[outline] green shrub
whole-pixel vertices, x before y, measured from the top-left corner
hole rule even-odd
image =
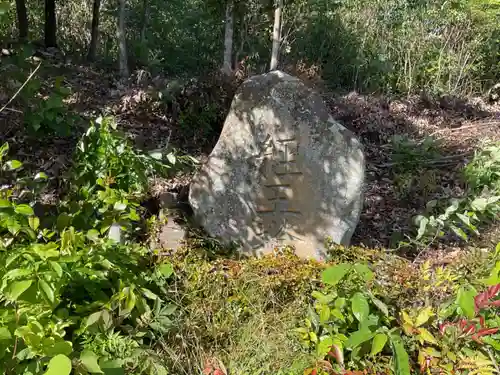
[[[392,348],[395,361],[403,366],[400,373],[409,373],[408,363],[403,359],[408,356],[401,343],[401,339],[397,331],[392,328],[394,319],[390,314],[389,307],[375,295],[370,287],[375,275],[368,266],[360,263],[351,264],[341,263],[324,270],[322,274],[323,288],[312,293],[314,300],[314,310],[311,310],[304,326],[295,330],[300,334],[305,345],[314,349],[318,360],[322,360],[329,356],[331,371],[344,371],[348,369],[370,369],[370,371],[382,372],[389,361],[383,354],[385,346]]]
[[[438,201],[434,200],[428,202],[426,207],[429,214],[419,215],[413,219],[418,229],[416,241],[431,242],[453,233],[461,239],[467,241],[471,235],[479,235],[480,227],[496,221],[500,210],[500,189],[499,181],[500,159],[500,149],[498,145],[494,144],[482,147],[464,169],[465,180],[468,188],[464,197]]]
[[[42,86],[41,81],[35,78],[30,81],[26,86],[23,93],[24,100],[28,103],[24,118],[25,124],[29,131],[36,134],[55,134],[59,136],[69,136],[74,129],[78,120],[78,115],[70,112],[65,101],[71,94],[71,90],[67,87],[62,86],[63,77],[57,77],[49,95],[45,98],[38,95]]]
[[[21,161],[7,159],[8,145],[0,147],[0,262],[0,368],[2,373],[69,374],[73,370],[80,374],[108,371],[123,371],[136,374],[166,374],[166,370],[156,355],[154,343],[173,326],[172,316],[176,309],[169,303],[165,286],[173,271],[169,263],[160,263],[151,267],[150,251],[138,244],[122,245],[104,237],[107,211],[113,211],[112,220],[118,220],[114,215],[118,213],[120,223],[126,225],[139,220],[135,210],[138,204],[133,191],[140,180],[130,174],[125,177],[127,164],[104,163],[97,157],[94,165],[76,165],[81,171],[78,182],[84,185],[71,187],[78,192],[87,187],[95,190],[87,196],[88,201],[68,198],[59,208],[61,212],[53,224],[47,226],[45,218],[36,216],[33,208],[38,202],[39,184],[48,177],[39,172],[33,179],[24,178]],[[130,152],[127,161],[134,163],[132,150],[125,147],[124,140],[107,133],[107,152],[96,139],[83,143],[97,153],[110,154],[109,147],[118,145]],[[110,178],[116,173],[121,189],[99,185],[100,173]],[[77,220],[79,214],[88,220]]]
[[[443,275],[443,270],[431,271],[429,264],[416,274],[420,279],[427,280],[430,288],[421,290],[419,285],[413,284],[414,290],[409,300],[399,306],[398,299],[402,296],[393,292],[392,283],[395,288],[400,281],[388,283],[383,268],[375,267],[375,272],[363,263],[340,263],[326,268],[322,273],[322,286],[312,292],[313,301],[303,325],[295,330],[306,347],[313,351],[317,361],[306,372],[307,374],[356,373],[386,373],[407,374],[420,372],[433,373],[438,371],[445,374],[462,373],[465,369],[484,374],[495,374],[500,351],[500,320],[497,315],[500,310],[500,243],[493,255],[489,257],[493,264],[486,279],[475,278],[471,284],[449,270],[447,275]],[[444,279],[450,285],[444,297],[437,292],[442,289]]]

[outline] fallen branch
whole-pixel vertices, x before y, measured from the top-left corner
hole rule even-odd
[[[412,165],[417,163],[425,165],[432,165],[441,164],[445,165],[454,164],[456,159],[460,159],[468,156],[472,156],[472,152],[467,152],[459,154],[446,156],[436,159],[422,159],[412,160]],[[404,161],[400,161],[381,164],[375,165],[376,167],[381,168],[390,167],[403,164],[410,163],[406,160]]]

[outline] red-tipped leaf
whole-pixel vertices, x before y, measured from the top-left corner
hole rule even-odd
[[[488,296],[490,299],[496,296],[500,293],[500,282],[499,284],[492,286],[489,287],[487,291],[488,292]]]

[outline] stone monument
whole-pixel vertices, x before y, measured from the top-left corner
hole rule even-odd
[[[360,143],[349,130],[333,120],[319,94],[309,88],[298,79],[278,70],[267,74],[251,77],[242,84],[236,93],[219,139],[208,160],[195,176],[190,187],[189,200],[196,218],[208,233],[226,243],[237,243],[244,252],[256,255],[271,251],[278,245],[292,245],[299,256],[320,259],[324,256],[324,242],[329,237],[336,243],[348,245],[358,222],[363,200],[362,192],[365,168],[364,154]]]

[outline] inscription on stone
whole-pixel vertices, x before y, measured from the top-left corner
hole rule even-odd
[[[323,259],[325,254],[325,239],[329,238],[336,243],[348,245],[358,222],[363,202],[362,196],[365,164],[362,146],[352,133],[333,119],[320,95],[298,79],[280,71],[274,71],[269,73],[251,77],[240,85],[235,95],[219,139],[208,159],[193,178],[189,191],[189,199],[196,221],[206,230],[207,234],[218,239],[225,245],[238,244],[242,252],[251,255],[271,253],[276,246],[289,245],[294,247],[297,256]]]
[[[269,134],[264,144],[263,154],[259,157],[262,164],[260,172],[263,192],[261,197],[257,200],[256,215],[254,222],[257,235],[269,238],[279,242],[286,240],[301,240],[301,238],[294,233],[292,227],[294,222],[299,219],[302,214],[298,208],[293,204],[296,199],[294,185],[294,180],[302,175],[297,163],[298,147],[298,141],[294,138],[283,138],[275,140]]]

